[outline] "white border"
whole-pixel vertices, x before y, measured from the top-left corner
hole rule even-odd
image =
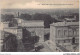
[[[0,52],[0,55],[62,55],[67,53],[71,54],[72,53],[77,53],[78,54],[79,53],[79,54],[80,55],[80,42],[80,36],[79,36],[79,48],[79,52],[6,52]],[[79,17],[80,17],[80,9],[79,10]],[[79,34],[80,34],[80,31],[79,29]],[[79,18],[79,22],[80,21],[80,18]],[[80,0],[78,1],[80,2]],[[79,5],[80,8],[80,4]],[[80,23],[80,22],[78,23],[80,24]],[[80,28],[80,27],[80,25],[79,26],[79,27]],[[1,19],[0,18],[0,20],[1,20]]]

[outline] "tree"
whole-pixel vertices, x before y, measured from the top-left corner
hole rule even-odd
[[[31,15],[27,14],[22,14],[21,13],[20,18],[26,20],[31,20]]]
[[[18,23],[16,19],[14,19],[10,22],[9,23],[9,27],[14,27],[18,25]]]
[[[39,40],[39,36],[35,35],[36,36],[31,36],[31,31],[30,33],[27,29],[26,31],[26,28],[23,28],[23,33],[22,31],[23,35],[23,39],[22,37],[23,42],[24,42],[28,43],[26,42],[34,44],[38,42]]]
[[[44,26],[45,28],[49,28],[51,23],[56,22],[58,21],[54,18],[53,18],[48,14],[43,14],[37,13],[33,15],[32,16],[28,14],[21,14],[20,17],[21,19],[28,20],[43,20],[44,22]]]
[[[33,15],[32,19],[37,20],[43,20],[44,22],[44,26],[45,28],[49,28],[51,23],[53,23],[53,19],[50,15],[46,14],[41,14],[37,13]]]
[[[7,14],[3,15],[2,13],[1,18],[1,19],[3,22],[7,21],[5,22],[9,21],[9,22],[13,20],[14,16],[14,15],[9,14],[11,15]]]

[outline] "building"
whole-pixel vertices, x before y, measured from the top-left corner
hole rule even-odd
[[[2,51],[3,44],[4,34],[3,27],[6,28],[8,27],[9,22],[1,22],[0,25],[1,26],[0,29],[0,51]]]
[[[2,22],[3,30],[3,31],[11,33],[17,36],[18,39],[21,39],[22,37],[22,28],[19,28],[15,26],[16,27],[9,27],[9,22]],[[20,33],[20,34],[19,35],[19,33]]]
[[[28,30],[31,34],[32,35],[40,36],[39,37],[39,42],[43,42],[44,40],[44,21],[40,20],[22,20],[18,25],[18,26],[23,27],[25,27],[27,31]]]
[[[16,35],[13,34],[8,32],[4,31],[4,35],[2,41],[3,39],[3,44],[2,42],[3,46],[2,44],[2,50],[0,51],[7,52],[13,52],[17,51],[17,40]]]
[[[22,40],[22,28],[18,28],[18,27],[8,27],[9,26],[3,28],[3,31],[1,31],[1,38],[0,38],[0,41],[1,41],[1,46],[0,47],[1,48],[1,51],[9,51],[9,52],[11,51],[14,52],[17,51],[20,44],[19,43]],[[13,41],[13,42],[17,41],[16,44],[18,44],[18,45],[16,45],[18,47],[12,46],[12,45],[15,45],[15,43],[13,43],[13,44],[11,43]],[[12,49],[11,47],[13,47]],[[16,40],[14,41],[14,40]],[[11,45],[12,44],[12,45]],[[15,47],[15,48],[14,47]]]
[[[66,52],[71,51],[79,51],[79,22],[60,22],[56,23],[52,23],[50,26],[50,39],[53,43],[55,51],[57,51],[57,50]]]
[[[17,20],[17,17],[16,19],[18,22],[18,26],[16,27],[9,27],[9,23],[7,22],[3,23],[3,30],[1,31],[4,31],[0,33],[3,34],[1,36],[2,40],[1,38],[2,42],[3,42],[5,43],[2,43],[2,46],[1,44],[0,48],[4,47],[3,48],[1,51],[8,51],[9,47],[7,47],[11,45],[7,43],[12,41],[10,41],[13,37],[12,36],[10,37],[9,38],[6,42],[4,42],[4,39],[8,38],[8,36],[12,34],[13,35],[15,35],[14,39],[15,37],[17,40],[17,44],[18,44],[17,48],[17,52],[18,50],[22,50],[22,48],[21,48],[23,44],[19,44],[22,43],[22,39],[23,35],[24,34],[22,30],[24,29],[22,28],[26,28],[26,30],[30,32],[31,36],[39,36],[39,43],[43,42],[44,40],[44,21],[40,20],[33,20],[27,21],[21,20]],[[7,38],[2,38],[2,37],[6,37]],[[27,33],[26,32],[26,34],[27,34]],[[10,50],[9,49],[9,51],[10,51]]]

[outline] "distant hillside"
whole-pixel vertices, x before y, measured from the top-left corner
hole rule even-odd
[[[14,14],[16,16],[19,11],[20,15],[22,13],[27,13],[31,15],[31,14],[40,13],[44,14],[42,13],[46,14],[44,13],[51,15],[64,15],[72,13],[79,13],[79,9],[3,9],[1,10],[2,14]]]
[[[45,28],[49,28],[51,23],[56,22],[61,22],[63,20],[64,22],[64,18],[68,17],[69,18],[74,18],[75,15],[76,17],[76,21],[79,21],[79,9],[4,9],[0,12],[2,12],[2,16],[1,16],[3,21],[10,21],[14,19],[12,18],[19,17],[20,19],[29,20],[43,20],[44,22],[44,26]],[[17,23],[17,22],[16,21],[16,23]]]

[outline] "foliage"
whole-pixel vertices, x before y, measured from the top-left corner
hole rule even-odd
[[[12,21],[14,17],[14,15],[9,14],[11,15],[7,14],[4,14],[6,15],[1,15],[1,19],[3,22],[7,21],[5,22],[9,21]]]
[[[31,36],[31,31],[30,33],[27,29],[26,31],[26,28],[23,28],[23,33],[22,31],[23,35],[23,38],[22,39],[23,43],[30,43],[34,44],[38,42],[39,40],[39,36]]]
[[[21,14],[20,17],[21,19],[28,20],[43,20],[44,22],[44,26],[45,28],[49,28],[51,23],[56,22],[57,22],[57,20],[53,18],[48,14],[41,14],[37,13],[33,15],[32,16],[28,14]]]
[[[22,14],[21,13],[20,18],[26,20],[31,20],[31,15],[27,14]]]
[[[10,22],[9,23],[9,27],[14,27],[18,25],[18,23],[16,19],[14,19]]]

